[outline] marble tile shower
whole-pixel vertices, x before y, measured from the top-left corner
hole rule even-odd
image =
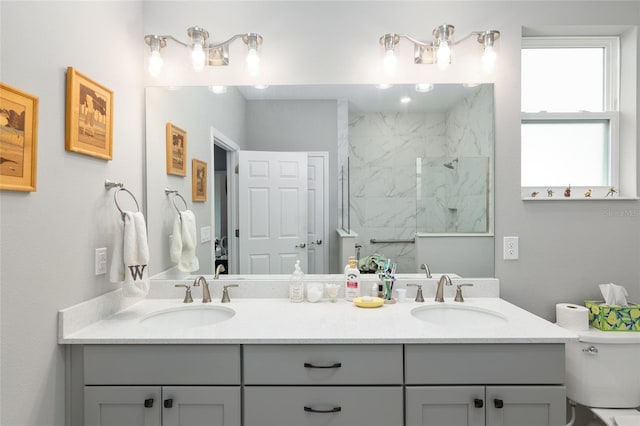
[[[371,244],[370,239],[411,239],[416,232],[443,233],[463,232],[467,233],[488,232],[493,143],[493,90],[491,84],[469,89],[470,94],[446,111],[405,113],[349,113],[350,205],[351,227],[358,235],[362,256],[378,253],[397,261],[399,271],[418,271],[414,244]]]

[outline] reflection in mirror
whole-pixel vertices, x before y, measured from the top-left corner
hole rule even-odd
[[[327,160],[325,236],[296,244],[306,250],[320,241],[327,255],[325,265],[313,272],[311,262],[305,272],[340,273],[344,267],[339,248],[345,239],[338,237],[337,228],[349,233],[348,255],[355,255],[355,244],[361,245],[360,257],[380,253],[398,263],[398,272],[420,272],[419,265],[427,262],[433,271],[472,276],[493,276],[493,192],[493,85],[470,86],[437,84],[431,92],[418,92],[414,85],[395,86],[385,90],[366,85],[274,86],[261,90],[250,87],[228,87],[225,93],[217,95],[203,87],[184,87],[177,90],[148,87],[146,92],[147,210],[152,274],[167,278],[178,278],[193,274],[212,274],[216,264],[223,263],[232,274],[257,272],[239,269],[237,228],[240,235],[246,230],[238,221],[238,179],[235,173],[240,151],[267,151],[321,153]],[[164,188],[178,189],[197,218],[197,254],[201,270],[189,273],[179,272],[169,257],[169,244],[176,215]],[[185,177],[166,174],[166,125],[168,121],[185,130],[188,136],[187,165],[194,157],[209,164],[210,192],[205,202],[192,202],[190,169]],[[294,264],[284,262],[283,270],[258,272],[290,273]],[[371,244],[371,239],[412,241]],[[412,97],[409,103],[401,103],[401,97]]]

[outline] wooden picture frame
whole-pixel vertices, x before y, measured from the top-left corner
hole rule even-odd
[[[166,123],[166,173],[176,175],[183,176],[187,176],[187,132],[171,123]]]
[[[0,190],[26,191],[31,192],[36,191],[37,162],[38,98],[11,86],[0,82]]]
[[[65,150],[71,151],[107,160],[112,160],[113,136],[113,92],[107,88],[90,79],[77,71],[72,67],[67,67],[66,115],[66,135]]]
[[[207,168],[208,166],[206,162],[196,159],[192,159],[192,202],[207,202],[207,190],[208,184],[207,179]]]

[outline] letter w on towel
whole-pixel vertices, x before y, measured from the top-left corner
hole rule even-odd
[[[123,215],[123,221],[118,220],[119,228],[114,231],[114,245],[112,265],[110,273],[112,282],[122,282],[124,297],[145,297],[148,293],[150,285],[148,272],[149,252],[145,219],[142,213],[125,211]]]

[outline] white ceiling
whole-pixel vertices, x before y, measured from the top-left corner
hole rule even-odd
[[[265,89],[257,89],[251,86],[241,86],[237,88],[246,100],[331,100],[346,99],[350,106],[350,111],[363,112],[412,112],[445,111],[449,109],[471,93],[475,89],[459,84],[437,84],[432,91],[423,93],[415,91],[415,85],[396,85],[386,89],[380,89],[372,85],[304,85],[292,86],[286,85],[270,86]],[[400,99],[405,96],[411,97],[411,103],[401,103]]]

